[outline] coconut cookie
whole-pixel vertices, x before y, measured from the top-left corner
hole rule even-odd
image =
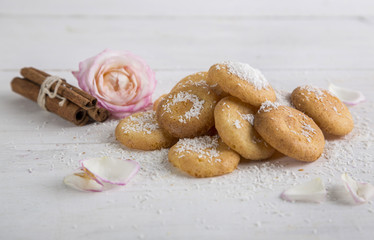
[[[168,155],[169,161],[176,167],[194,177],[210,177],[217,176],[229,173],[235,170],[240,160],[240,156],[229,148],[226,144],[222,142],[217,135],[213,136],[204,136],[191,139],[186,138],[184,139],[180,139],[177,144],[170,148]]]
[[[197,72],[199,73],[192,74],[187,76],[181,80],[172,88],[171,92],[175,91],[179,91],[183,89],[188,88],[191,86],[209,88],[214,91],[217,95],[222,97],[227,93],[224,93],[218,84],[210,79],[208,76],[208,72]]]
[[[278,103],[274,103],[267,101],[261,107],[255,116],[254,123],[255,128],[265,141],[281,153],[301,161],[311,162],[317,160],[321,155],[323,151],[325,143],[323,133],[314,121],[309,117],[303,113],[293,108],[279,105]]]
[[[147,150],[154,150],[158,149],[165,148],[172,146],[177,140],[162,129],[159,126],[155,118],[155,111],[148,111],[146,112],[139,112],[132,115],[121,120],[117,126],[115,130],[115,135],[117,140],[127,147],[134,149]]]
[[[206,72],[198,72],[193,74],[192,74],[185,77],[181,80],[172,88],[171,92],[175,91],[179,91],[190,87],[190,86],[203,87],[210,87],[210,86],[207,81],[208,75],[208,73]]]
[[[305,113],[313,119],[321,129],[327,133],[334,135],[342,136],[347,134],[353,130],[354,124],[351,113],[350,112],[344,103],[341,102],[336,96],[332,95],[329,91],[320,89],[312,86],[308,85],[296,88],[292,93],[291,98],[292,102],[297,109]]]
[[[215,126],[223,142],[227,144],[230,148],[240,154],[244,158],[252,160],[259,160],[268,158],[273,154],[274,150],[271,146],[266,143],[253,127],[254,115],[256,112],[255,108],[241,101],[237,98],[230,96],[222,99],[217,104],[214,112],[215,122]]]
[[[167,94],[164,94],[159,97],[154,101],[152,109],[155,111],[156,111],[158,106],[161,101]]]
[[[183,90],[170,92],[167,96],[164,97],[157,108],[156,115],[157,120],[160,126],[173,136],[178,138],[193,137],[205,134],[214,124],[214,108],[218,100],[218,96],[209,88],[204,88],[193,86],[188,87],[190,88],[184,88]]]
[[[253,68],[247,64],[238,62],[226,61],[225,62],[211,66],[208,73],[209,74],[209,78],[218,83],[222,90],[238,98],[244,102],[252,105],[259,108],[261,104],[267,100],[274,102],[276,98],[275,92],[268,82],[259,70]]]

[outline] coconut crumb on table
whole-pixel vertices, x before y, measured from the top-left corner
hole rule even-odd
[[[275,89],[276,97],[276,102],[284,106],[293,107],[291,100],[291,93],[287,91],[283,90]]]
[[[98,155],[104,156],[119,157],[138,161],[141,167],[135,179],[129,186],[136,190],[135,199],[133,207],[140,211],[157,211],[158,207],[147,204],[164,197],[166,192],[172,198],[184,191],[189,195],[193,194],[205,199],[219,199],[217,201],[234,200],[244,204],[252,203],[260,208],[267,215],[281,218],[289,217],[283,208],[282,202],[274,195],[267,195],[271,204],[264,201],[260,203],[255,202],[262,193],[270,194],[274,192],[280,192],[292,185],[304,182],[318,176],[322,178],[328,187],[337,182],[336,178],[345,172],[353,176],[359,176],[363,179],[372,179],[372,170],[374,166],[373,157],[368,150],[373,147],[374,137],[371,120],[364,117],[366,111],[371,111],[372,106],[365,103],[354,108],[352,112],[356,126],[351,133],[344,137],[333,140],[327,139],[325,149],[322,156],[317,161],[307,164],[296,163],[292,159],[285,157],[269,161],[252,162],[248,164],[239,164],[237,170],[230,174],[215,178],[197,179],[185,177],[177,172],[168,160],[168,149],[152,151],[140,151],[127,149],[116,142],[113,133],[118,121],[112,120],[103,124],[95,125],[90,125],[80,129],[81,133],[81,143],[74,144],[74,150],[76,154],[85,150],[87,156]],[[199,152],[205,147],[215,149],[218,145],[218,141],[212,141],[210,137],[202,137],[198,144],[190,139],[186,139],[180,151],[197,148]],[[70,155],[58,154],[52,158],[56,164],[55,171],[61,167],[75,169],[76,165],[66,166],[63,162],[57,161],[61,158],[70,159]],[[72,129],[64,129],[64,133],[67,137],[77,134]],[[87,150],[87,142],[96,142],[91,148]],[[97,139],[93,139],[92,135],[94,131]],[[72,147],[62,145],[58,147],[63,148]],[[78,163],[78,156],[72,156]],[[220,195],[211,194],[217,192],[218,187]],[[209,155],[217,156],[213,151]],[[35,158],[37,153],[31,153]],[[372,213],[365,209],[368,215]]]

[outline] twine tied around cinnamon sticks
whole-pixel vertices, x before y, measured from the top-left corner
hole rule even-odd
[[[62,79],[60,77],[56,76],[50,76],[46,78],[45,79],[40,88],[37,100],[38,105],[42,108],[42,109],[47,110],[45,104],[45,98],[47,94],[49,98],[54,98],[56,97],[62,100],[58,103],[61,108],[64,104],[66,100],[67,99],[57,94],[58,90],[62,83]],[[52,93],[50,90],[51,87],[55,82],[56,84],[54,91]]]
[[[56,76],[52,76],[40,70],[30,67],[28,68],[22,68],[20,72],[23,78],[16,77],[12,80],[11,85],[13,91],[33,101],[37,102],[48,111],[52,112],[69,121],[80,126],[84,125],[91,121],[96,121],[103,122],[108,118],[109,114],[107,110],[96,106],[97,102],[97,99],[80,89],[74,86],[69,84],[63,79]]]

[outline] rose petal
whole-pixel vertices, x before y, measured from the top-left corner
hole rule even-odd
[[[76,173],[69,175],[64,178],[64,183],[68,186],[78,190],[84,191],[88,191],[99,192],[103,190],[103,185],[99,183],[93,179],[87,174],[83,172],[81,173]]]
[[[129,180],[137,173],[140,167],[138,163],[132,160],[125,160],[113,158],[105,157],[100,158],[94,158],[88,159],[81,161],[82,168],[86,171],[90,172],[93,175],[100,181],[117,185],[126,185]]]
[[[281,198],[288,201],[295,202],[293,201],[315,202],[319,203],[325,200],[326,194],[326,190],[321,179],[317,178],[310,181],[293,187],[289,189],[284,191],[281,195]]]
[[[342,179],[346,190],[349,192],[356,203],[365,203],[369,201],[373,196],[374,198],[374,187],[372,184],[368,183],[362,183],[358,182],[353,179],[346,173],[341,176]]]
[[[355,105],[365,100],[365,96],[359,91],[357,91],[345,88],[340,87],[330,83],[329,86],[329,91],[331,92],[335,95],[342,101],[347,104],[351,105]]]

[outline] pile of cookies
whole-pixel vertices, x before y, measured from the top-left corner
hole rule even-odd
[[[115,131],[116,139],[129,148],[145,150],[153,150],[171,147],[168,156],[169,160],[174,166],[195,177],[210,177],[229,173],[236,169],[240,159],[255,160],[267,159],[276,151],[301,161],[310,162],[317,160],[323,152],[325,143],[324,134],[340,136],[348,134],[353,128],[353,119],[347,107],[335,96],[328,91],[311,86],[302,86],[295,89],[291,94],[290,101],[294,107],[283,105],[277,99],[275,92],[261,72],[245,63],[228,61],[211,66],[208,72],[201,72],[190,75],[181,80],[169,93],[162,96],[154,103],[153,110],[136,113],[120,121]]]

